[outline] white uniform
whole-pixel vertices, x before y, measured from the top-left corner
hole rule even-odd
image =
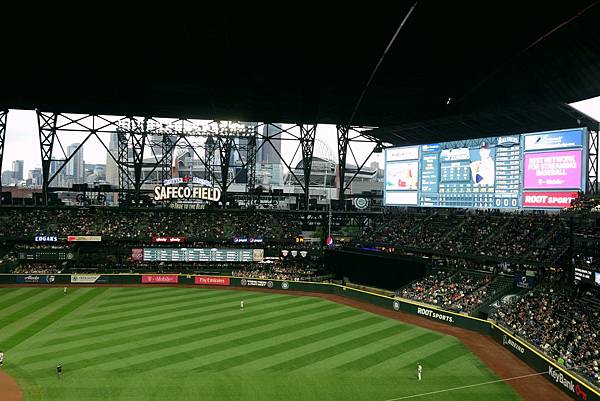
[[[67,293],[67,287],[66,288],[65,286],[63,291],[65,296]]]
[[[418,375],[418,380],[421,381],[422,377],[422,365],[419,364],[418,367],[417,371]]]
[[[242,309],[243,311],[244,307],[244,302],[243,299],[240,303],[240,309]]]
[[[470,163],[470,167],[472,175],[473,182],[475,186],[493,186],[495,182],[495,167],[494,160],[488,155],[485,157],[481,156],[481,160],[475,161]]]
[[[0,352],[0,366],[4,365],[3,364],[4,354],[3,352]]]

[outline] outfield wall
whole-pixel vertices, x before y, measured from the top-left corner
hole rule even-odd
[[[205,285],[217,287],[261,288],[265,289],[332,294],[362,301],[396,311],[417,315],[425,318],[461,328],[475,331],[489,335],[496,341],[529,365],[537,372],[546,372],[545,377],[574,399],[588,401],[600,401],[600,392],[587,384],[548,358],[532,346],[514,336],[510,332],[494,322],[472,317],[404,299],[394,298],[336,284],[262,279],[243,278],[226,276],[160,274],[82,274],[72,275],[66,274],[46,275],[0,274],[0,284],[51,285],[61,286],[70,284],[83,285],[123,284],[136,285]]]

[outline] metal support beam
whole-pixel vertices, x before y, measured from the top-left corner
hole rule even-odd
[[[214,161],[216,148],[216,144],[214,139],[210,134],[205,141],[205,153],[204,157],[205,167],[205,176],[204,178],[214,184],[215,183],[214,174]]]
[[[147,135],[147,126],[148,118],[144,118],[142,126],[135,130],[130,132],[131,145],[133,158],[132,162],[134,171],[134,199],[137,206],[139,203],[141,194],[142,174],[144,151]]]
[[[349,142],[349,135],[350,127],[348,126],[337,125],[337,134],[338,156],[339,161],[338,178],[339,192],[338,197],[341,207],[345,209],[345,183],[346,161]]]
[[[128,158],[128,137],[126,132],[119,130],[117,133],[118,144],[117,161],[118,170],[119,186],[119,198],[122,203],[126,197],[126,195],[129,191],[129,186],[130,180],[128,176],[129,175]]]
[[[54,144],[56,137],[57,113],[46,113],[36,110],[38,125],[38,129],[42,166],[42,190],[43,204],[48,205],[48,188],[50,180],[50,169]]]
[[[304,198],[306,210],[309,210],[310,184],[311,173],[313,156],[317,125],[313,124],[309,125],[305,124],[298,124],[300,129],[300,140],[302,151],[304,188]]]
[[[2,198],[1,196],[2,192],[2,185],[1,174],[3,162],[3,156],[5,141],[5,137],[7,121],[8,110],[0,110],[0,207]]]
[[[163,181],[171,177],[172,173],[173,157],[174,146],[173,139],[169,134],[163,134],[161,143],[162,147],[162,152],[161,175],[161,180]]]
[[[256,180],[256,154],[257,150],[256,143],[256,134],[255,134],[248,138],[248,143],[246,149],[246,169],[247,175],[246,188],[246,192],[248,196],[248,205],[254,204],[254,196]]]
[[[599,162],[598,158],[600,145],[599,130],[588,130],[588,159],[587,163],[588,167],[587,176],[587,192],[591,195],[598,195],[599,193],[598,177],[599,169]]]
[[[221,181],[220,185],[222,193],[222,200],[224,207],[226,202],[228,185],[228,176],[230,164],[231,153],[234,141],[233,137],[227,136],[218,136],[218,141],[220,157],[221,177]]]

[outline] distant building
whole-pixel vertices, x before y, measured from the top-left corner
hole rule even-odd
[[[23,180],[24,176],[24,161],[22,160],[16,160],[12,162],[12,169],[14,178],[16,182]]]
[[[77,150],[80,145],[79,143],[72,143],[67,148],[67,156],[71,158],[66,167],[66,174],[70,180],[75,183],[79,183],[83,181],[85,174],[84,162],[83,155],[83,149]]]

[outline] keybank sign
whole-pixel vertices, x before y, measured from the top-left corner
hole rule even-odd
[[[512,347],[513,348],[522,354],[526,353],[524,347],[519,344],[511,338],[504,334],[503,339],[503,345]]]
[[[419,307],[417,309],[417,314],[444,321],[451,323],[453,323],[453,317],[451,316],[439,313],[433,310]]]
[[[575,384],[572,380],[568,378],[561,372],[555,369],[553,366],[549,365],[548,372],[549,376],[553,378],[557,383],[559,383],[578,397],[584,400],[587,400],[587,394],[581,387],[579,383]]]

